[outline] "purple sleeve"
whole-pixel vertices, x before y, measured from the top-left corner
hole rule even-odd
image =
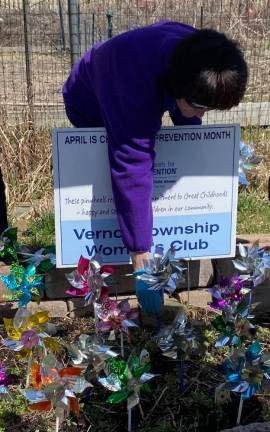
[[[129,103],[121,102],[121,99],[116,98],[110,106],[110,102],[103,104],[103,114],[108,137],[109,158],[110,162],[112,185],[117,213],[119,223],[124,244],[132,252],[144,252],[150,250],[152,243],[152,197],[154,150],[155,136],[160,127],[160,115],[155,115],[153,107],[149,107],[150,112],[145,105],[140,108]]]

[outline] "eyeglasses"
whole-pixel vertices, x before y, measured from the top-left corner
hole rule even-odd
[[[208,111],[214,110],[216,108],[211,108],[204,105],[199,104],[188,99],[186,99],[184,100],[188,103],[187,104],[191,106],[192,108],[197,109]]]

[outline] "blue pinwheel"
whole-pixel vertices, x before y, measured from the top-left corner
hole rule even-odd
[[[239,169],[238,171],[239,175],[239,183],[242,185],[247,186],[250,184],[247,178],[247,174],[253,170],[255,166],[259,164],[261,162],[262,158],[254,155],[254,150],[252,146],[244,143],[245,142],[240,142],[240,148]]]
[[[0,278],[8,290],[10,299],[18,302],[19,307],[27,305],[33,297],[38,299],[40,296],[40,291],[43,287],[43,275],[36,275],[36,265],[31,265],[26,268],[16,263],[11,265],[11,270],[9,275],[0,276]]]
[[[237,393],[240,393],[242,399],[247,399],[259,392],[262,392],[265,382],[270,380],[270,353],[263,353],[262,346],[257,340],[256,342],[252,343],[246,351],[241,349],[234,352],[232,356],[225,360],[224,365],[224,369],[226,376],[226,382],[223,386],[224,389]]]

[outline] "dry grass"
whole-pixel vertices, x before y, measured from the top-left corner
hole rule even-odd
[[[35,129],[31,123],[27,121],[12,127],[6,123],[0,126],[0,139],[1,165],[6,186],[6,193],[10,212],[16,203],[29,202],[35,205],[38,200],[39,207],[38,212],[44,211],[52,197],[52,172],[51,149],[51,133],[49,129]]]

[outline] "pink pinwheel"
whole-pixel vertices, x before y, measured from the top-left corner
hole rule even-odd
[[[71,273],[66,276],[72,287],[65,292],[70,295],[75,296],[85,297],[86,303],[92,303],[98,300],[103,293],[107,293],[107,283],[108,279],[112,273],[117,269],[110,266],[101,266],[100,259],[97,255],[90,260],[81,256],[78,263],[77,269]]]
[[[131,309],[128,299],[125,300],[118,303],[115,301],[108,298],[104,299],[103,303],[96,304],[96,311],[97,317],[101,320],[97,324],[97,328],[102,332],[108,332],[112,330],[117,330],[122,331],[128,335],[129,335],[129,327],[134,327],[138,325],[134,321],[138,316],[138,309]]]
[[[85,258],[81,256],[78,263],[77,269],[66,276],[69,282],[72,286],[72,288],[68,289],[66,293],[73,296],[81,296],[83,297],[87,295],[89,291],[87,280],[88,280],[89,270],[89,266],[90,260]]]
[[[23,332],[21,337],[21,341],[24,347],[24,348],[31,349],[39,343],[40,338],[38,334],[33,330],[27,330]]]

